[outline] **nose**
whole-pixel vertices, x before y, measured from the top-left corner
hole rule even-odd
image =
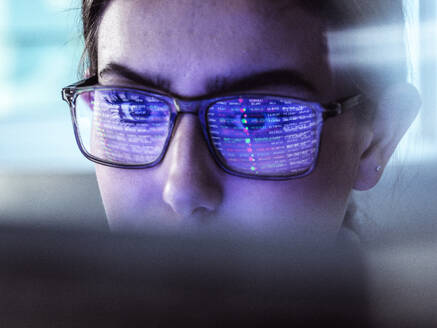
[[[222,200],[222,187],[219,170],[208,150],[207,145],[203,137],[199,121],[196,115],[188,114],[179,115],[175,130],[163,162],[162,167],[167,171],[163,192],[163,199],[171,208],[179,218],[198,217],[206,217],[214,212],[220,204]]]

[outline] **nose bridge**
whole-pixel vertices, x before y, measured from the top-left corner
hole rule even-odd
[[[197,112],[189,112],[181,112],[183,115],[180,115],[178,117],[172,139],[169,146],[168,152],[170,152],[171,161],[170,172],[172,172],[179,166],[184,166],[183,170],[191,170],[194,166],[198,165],[200,159],[207,160],[203,148],[203,143],[200,125],[196,116],[194,115],[185,115],[183,114],[194,114]]]
[[[202,103],[200,100],[192,100],[174,99],[174,102],[178,115],[173,132],[168,151],[166,152],[174,152],[170,156],[174,157],[176,162],[172,161],[171,167],[173,168],[177,165],[184,165],[183,161],[188,161],[184,169],[188,171],[197,166],[201,166],[199,169],[206,172],[206,168],[205,164],[213,161],[208,149],[206,138],[203,133],[201,123],[198,116]],[[205,165],[200,165],[201,162]],[[191,115],[184,115],[186,114],[193,114]]]
[[[194,115],[179,115],[176,124],[174,133],[164,160],[164,166],[167,171],[166,179],[163,192],[163,199],[173,210],[179,217],[188,217],[193,215],[196,210],[201,209],[201,213],[214,211],[221,201],[222,195],[222,188],[218,176],[217,167],[209,152],[205,141],[204,141],[198,118]],[[200,106],[195,103],[191,102],[180,102],[181,113],[187,113],[196,114]],[[189,107],[189,111],[184,111]]]

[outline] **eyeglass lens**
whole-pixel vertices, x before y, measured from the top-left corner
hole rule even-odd
[[[268,97],[249,97],[220,101],[214,104],[209,109],[207,119],[213,146],[220,158],[231,170],[246,174],[253,174],[267,176],[290,176],[303,174],[311,168],[317,152],[318,132],[318,123],[317,112],[307,104],[300,103],[293,100]]]
[[[83,147],[89,154],[103,161],[125,165],[138,165],[152,163],[158,159],[164,147],[169,133],[171,108],[167,103],[157,98],[143,94],[132,92],[106,89],[83,92],[79,95],[76,101],[76,114],[78,130]]]
[[[232,171],[243,174],[276,177],[301,175],[311,169],[316,158],[320,131],[321,113],[313,107],[317,104],[308,103],[288,98],[247,96],[221,100],[209,106],[206,117],[207,129],[211,145],[222,164]],[[112,89],[97,89],[79,93],[76,100],[76,123],[82,146],[87,153],[102,161],[124,165],[146,165],[157,161],[163,153],[171,128],[171,106],[166,101],[140,92]]]

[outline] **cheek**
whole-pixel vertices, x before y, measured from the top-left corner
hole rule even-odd
[[[306,231],[310,233],[322,233],[326,235],[333,235],[337,233],[343,222],[349,196],[354,183],[359,161],[359,131],[353,116],[329,119],[324,128],[322,137],[318,163],[313,173],[304,178],[286,181],[259,181],[255,182],[246,180],[237,181],[229,178],[225,200],[234,211],[240,213],[240,220],[259,225],[260,229],[288,229],[301,232]]]
[[[322,134],[320,151],[317,171],[326,175],[327,181],[336,185],[351,189],[355,180],[360,161],[362,150],[362,144],[361,129],[353,113],[349,112],[338,117],[329,119],[325,122]]]
[[[360,129],[353,114],[348,113],[336,118],[332,118],[326,121],[324,127],[321,140],[321,144],[318,163],[313,178],[318,181],[320,188],[323,192],[328,203],[327,207],[338,213],[345,213],[348,198],[354,184],[359,166],[361,150],[360,141]],[[344,214],[339,216],[343,218]]]
[[[166,219],[172,217],[168,207],[163,206],[162,197],[162,191],[154,168],[142,170],[133,170],[119,169],[96,165],[96,174],[99,187],[109,224],[112,230],[131,230],[135,231],[144,224],[153,225],[159,225],[174,224],[174,222]],[[148,217],[147,223],[143,218]]]
[[[299,236],[321,235],[329,238],[335,236],[341,227],[343,221],[347,203],[352,184],[351,178],[353,169],[349,167],[342,168],[334,163],[346,155],[346,151],[339,150],[334,147],[324,150],[325,155],[321,156],[319,164],[311,175],[301,179],[269,182],[265,181],[232,180],[227,183],[223,207],[226,212],[225,217],[231,217],[237,219],[240,224],[249,229],[255,229],[261,232],[274,231],[280,231]]]

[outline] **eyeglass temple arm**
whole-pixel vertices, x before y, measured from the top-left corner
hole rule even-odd
[[[337,102],[331,103],[325,106],[323,106],[327,109],[323,113],[324,120],[330,117],[334,117],[343,113],[348,110],[353,108],[363,103],[363,97],[360,93],[359,95],[353,96]]]

